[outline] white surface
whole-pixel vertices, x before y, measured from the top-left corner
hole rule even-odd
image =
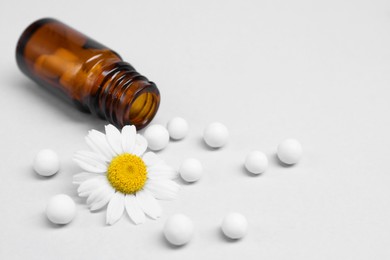
[[[326,1],[175,1],[26,1],[5,1],[0,4],[0,64],[2,124],[0,128],[1,144],[0,259],[202,259],[341,259],[390,259],[390,167],[389,163],[390,131],[390,0]],[[202,181],[193,185],[184,184],[177,200],[163,203],[163,218],[137,226],[123,219],[111,227],[105,225],[105,211],[90,213],[83,199],[77,198],[71,175],[81,171],[70,158],[75,151],[88,148],[83,139],[90,128],[104,129],[105,122],[82,113],[38,87],[16,68],[14,52],[18,37],[29,23],[44,16],[56,17],[115,50],[145,75],[157,83],[162,94],[162,104],[154,123],[164,124],[179,112],[191,125],[191,132],[183,141],[173,142],[158,154],[176,168],[184,158],[195,157],[202,161],[206,173]],[[167,216],[180,212],[190,216],[196,228],[193,240],[183,248],[171,248],[163,237],[162,229]],[[49,222],[44,213],[47,200],[58,192],[68,194],[76,201],[78,215],[69,225],[59,228]],[[252,227],[246,238],[231,244],[220,232],[220,222],[229,211],[242,212]],[[32,161],[35,154],[43,148],[51,148],[59,153],[62,169],[51,178],[38,177],[32,170]],[[297,166],[282,167],[275,156],[276,145],[291,135],[300,140],[305,150],[304,156]],[[217,120],[225,123],[230,131],[229,143],[220,150],[207,149],[202,139],[202,131],[207,124]],[[267,172],[258,176],[249,176],[241,163],[251,150],[262,150],[271,158]]]

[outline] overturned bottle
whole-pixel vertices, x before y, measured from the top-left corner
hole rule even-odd
[[[66,25],[54,19],[46,18],[37,21],[30,25],[22,34],[17,44],[16,55],[17,63],[22,72],[39,84],[53,91],[74,104],[83,111],[91,112],[119,127],[129,124],[135,125],[139,129],[143,128],[153,119],[158,109],[160,101],[160,93],[155,84],[140,74],[128,63],[123,61],[117,53]]]

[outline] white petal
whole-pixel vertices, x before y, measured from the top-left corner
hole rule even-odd
[[[72,159],[83,169],[83,170],[95,173],[102,173],[106,172],[106,169],[102,167],[100,168],[90,164],[76,157]]]
[[[120,192],[116,192],[112,197],[109,203],[107,208],[106,221],[107,224],[111,225],[118,221],[121,217],[123,213],[124,209],[124,200],[125,196],[121,193]]]
[[[80,172],[82,173],[76,174],[73,177],[73,184],[77,184],[79,185],[85,181],[89,179],[94,178],[99,176],[101,176],[95,173],[85,172]]]
[[[106,138],[104,134],[100,132],[95,130],[91,130],[86,138],[86,142],[92,150],[104,156],[105,160],[109,162],[115,155],[115,153],[107,142]]]
[[[99,153],[88,151],[80,151],[76,152],[75,156],[82,158],[86,160],[91,161],[97,164],[99,164],[105,166],[107,165],[105,161],[105,158]]]
[[[160,205],[159,204],[149,191],[145,190],[140,191],[136,193],[136,198],[142,210],[149,216],[154,219],[156,219],[160,217],[162,213],[162,210]]]
[[[86,203],[89,205],[100,200],[104,197],[106,189],[103,187],[96,189],[90,193],[90,194],[87,199]]]
[[[78,151],[74,156],[74,161],[76,161],[84,170],[97,173],[104,173],[107,169],[107,165],[100,155],[95,154],[97,153],[86,151]]]
[[[113,189],[106,189],[104,193],[104,197],[100,200],[92,203],[90,206],[90,211],[95,211],[100,209],[104,207],[111,199],[115,192]]]
[[[174,179],[178,177],[178,172],[173,168],[169,166],[164,164],[159,164],[161,165],[149,167],[147,168],[148,176],[149,179],[154,179],[152,180],[161,179]]]
[[[102,178],[104,178],[103,176],[99,176],[99,177],[92,178],[87,180],[80,184],[77,191],[78,191],[80,197],[81,196],[86,193],[89,195],[92,191],[101,187],[104,185],[103,182]]]
[[[118,154],[122,154],[123,152],[122,145],[121,134],[119,130],[114,126],[110,124],[105,126],[106,138],[108,143],[117,155]]]
[[[135,146],[136,138],[136,129],[134,125],[127,125],[122,128],[121,139],[122,137],[122,148],[124,152],[128,153],[132,153]]]
[[[162,164],[164,164],[164,161],[157,155],[153,152],[148,152],[144,154],[143,154],[142,158],[147,166],[149,167],[150,166]]]
[[[148,169],[163,171],[170,171],[174,170],[174,168],[165,163],[161,163],[157,165],[156,164],[154,165],[148,166]]]
[[[133,150],[133,154],[140,156],[146,151],[147,147],[148,146],[147,141],[142,135],[138,134],[136,136],[136,141],[135,146]]]
[[[180,186],[175,182],[170,180],[150,180],[145,184],[145,189],[151,192],[155,198],[164,200],[168,200],[175,199],[177,196],[178,191],[180,190]]]
[[[132,221],[136,224],[140,224],[145,222],[145,215],[143,211],[141,209],[134,195],[130,194],[129,194],[125,196],[125,204],[126,210],[128,214]]]

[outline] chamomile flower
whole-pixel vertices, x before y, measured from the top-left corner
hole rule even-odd
[[[161,216],[162,210],[156,199],[170,200],[175,198],[179,189],[179,185],[171,179],[177,178],[177,172],[169,166],[153,152],[146,152],[147,142],[145,138],[136,132],[136,128],[130,125],[123,127],[121,132],[112,125],[106,125],[104,134],[95,130],[91,130],[85,139],[92,151],[80,151],[75,154],[74,161],[85,171],[73,176],[73,183],[79,185],[78,190],[79,197],[87,197],[86,202],[92,212],[107,206],[106,223],[111,225],[118,221],[126,211],[131,220],[136,224],[145,222],[145,214],[154,220]]]

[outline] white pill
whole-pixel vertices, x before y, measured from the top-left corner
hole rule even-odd
[[[297,163],[300,159],[303,153],[301,144],[295,139],[287,139],[278,145],[277,150],[277,154],[279,159],[284,163],[289,164],[293,164]]]
[[[148,145],[149,149],[156,151],[164,149],[168,144],[169,142],[169,134],[167,130],[164,126],[157,124],[155,124],[150,126],[145,130],[144,135],[144,136],[148,142]]]
[[[242,214],[233,212],[226,215],[222,223],[221,229],[226,236],[232,239],[239,239],[245,236],[247,232],[248,224],[246,219]]]
[[[202,165],[200,161],[194,158],[188,158],[183,161],[179,169],[180,176],[186,181],[189,182],[193,182],[198,181],[201,177],[203,173],[203,169]]]
[[[187,243],[192,239],[194,231],[194,226],[192,220],[185,215],[183,214],[176,214],[170,217],[169,217],[165,224],[164,229],[163,231],[166,238],[171,244],[178,246],[183,245]]]
[[[203,135],[204,140],[208,146],[215,148],[218,148],[224,146],[227,142],[229,137],[229,133],[227,128],[226,127],[226,126],[221,123],[217,122],[214,122],[210,124],[205,128]]]
[[[167,125],[167,129],[171,138],[175,140],[179,140],[184,138],[188,133],[189,129],[189,126],[186,120],[180,117],[175,117],[170,120]]]
[[[245,160],[245,166],[248,171],[254,174],[260,174],[266,171],[266,170],[268,166],[268,159],[266,155],[263,152],[259,151],[252,151],[252,152],[248,154]]]
[[[58,155],[52,150],[48,149],[44,149],[44,150],[39,151],[36,155],[34,159],[33,166],[35,172],[42,176],[49,176],[53,175],[58,172],[60,167],[60,163]]]
[[[67,195],[63,194],[59,194],[54,196],[49,200],[46,210],[46,214],[49,220],[54,223],[57,224],[67,224],[72,221],[75,216],[76,212],[76,209],[74,201]]]

